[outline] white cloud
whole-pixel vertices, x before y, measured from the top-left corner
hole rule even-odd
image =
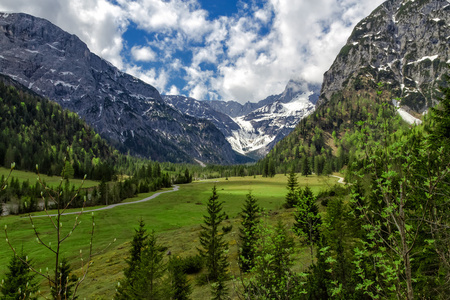
[[[135,61],[140,61],[147,62],[155,60],[156,56],[156,53],[149,47],[147,47],[135,46],[131,48],[131,53]]]
[[[180,95],[180,92],[178,88],[174,85],[173,84],[167,94],[170,95]]]
[[[175,92],[180,90],[200,99],[211,98],[233,99],[243,102],[260,100],[272,94],[281,93],[290,78],[301,78],[312,83],[321,83],[324,72],[328,69],[358,21],[375,9],[384,0],[265,0],[263,7],[258,7],[248,2],[239,2],[239,14],[211,20],[196,0],[102,0],[1,0],[0,10],[24,12],[48,19],[65,30],[79,36],[93,52],[108,60],[118,67],[153,85],[161,91]],[[129,49],[123,35],[132,21],[139,29],[152,35],[145,45],[132,44]],[[186,86],[177,88],[172,81],[173,75],[186,81]],[[191,52],[191,60],[186,60],[176,55],[180,52]],[[140,66],[139,62],[163,63],[162,65]],[[133,57],[135,61],[131,65],[126,57]]]

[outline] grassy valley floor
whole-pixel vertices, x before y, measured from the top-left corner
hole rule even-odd
[[[239,269],[236,262],[237,252],[238,228],[240,224],[239,213],[245,200],[245,195],[250,192],[258,199],[259,205],[265,209],[271,221],[280,218],[289,226],[293,221],[293,209],[287,210],[282,208],[286,193],[287,176],[280,174],[272,178],[254,177],[231,177],[227,179],[207,180],[181,185],[179,191],[162,194],[150,201],[122,206],[107,210],[80,215],[81,224],[63,244],[62,252],[69,260],[75,271],[81,267],[81,255],[86,262],[89,250],[90,234],[92,227],[92,217],[95,217],[94,250],[93,263],[85,280],[78,291],[79,299],[112,299],[117,283],[123,276],[122,271],[126,265],[124,260],[128,254],[131,239],[140,219],[144,220],[147,230],[155,230],[159,243],[166,247],[174,255],[184,257],[197,254],[198,238],[203,216],[206,212],[206,204],[211,194],[212,187],[216,185],[220,200],[225,202],[223,207],[229,218],[224,225],[234,225],[231,233],[227,234],[230,250],[229,255],[232,275],[239,275]],[[53,269],[51,252],[37,243],[28,216],[7,216],[0,219],[1,226],[7,226],[9,240],[16,249],[23,249],[34,261],[37,269]],[[320,190],[329,188],[337,183],[338,178],[322,176],[299,176],[299,185],[303,187],[308,185],[316,195]],[[54,231],[48,218],[33,218],[34,224],[46,245],[51,242],[55,245]],[[7,243],[3,241],[0,245],[0,278],[4,276],[12,253]],[[192,299],[208,298],[209,286],[197,286],[193,284],[194,288]],[[63,228],[68,233],[72,229],[76,216],[69,215],[62,218]],[[296,259],[299,263],[297,267],[301,269],[308,264],[309,257],[306,251],[301,251]],[[135,201],[149,196],[154,193],[147,193],[126,201]],[[191,276],[193,283],[195,279]]]

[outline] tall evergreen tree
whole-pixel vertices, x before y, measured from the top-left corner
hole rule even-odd
[[[302,170],[302,174],[303,176],[307,176],[312,174],[311,169],[310,163],[308,158],[305,154],[302,158],[301,163]]]
[[[163,281],[163,277],[167,268],[166,264],[163,261],[164,252],[160,250],[163,248],[157,243],[157,239],[153,231],[149,235],[142,253],[140,265],[136,272],[136,276],[132,284],[133,288],[133,293],[134,299],[152,299],[150,300],[164,299],[166,295],[165,290],[166,285]]]
[[[207,206],[207,215],[203,215],[204,223],[205,224],[201,225],[202,230],[200,233],[200,243],[202,247],[198,249],[201,256],[205,258],[207,269],[208,267],[208,272],[207,276],[209,281],[217,281],[220,276],[225,276],[228,265],[226,252],[228,249],[227,241],[224,241],[224,236],[219,231],[219,227],[226,215],[222,210],[223,202],[219,201],[217,193],[216,186],[214,186],[212,190],[212,196],[209,198]]]
[[[240,232],[239,239],[240,237],[239,258],[239,265],[242,272],[247,272],[251,270],[254,265],[255,249],[255,244],[258,238],[257,231],[257,227],[259,223],[259,214],[261,210],[257,203],[257,199],[250,193],[246,195],[246,200],[244,204],[242,211],[242,221],[240,229],[239,227]]]
[[[124,271],[125,278],[119,284],[115,297],[117,299],[129,299],[130,290],[132,289],[131,283],[134,282],[134,277],[138,274],[136,274],[141,262],[141,258],[143,250],[145,246],[146,241],[148,237],[144,221],[140,218],[139,224],[139,228],[135,229],[135,233],[132,240],[131,244],[131,248],[129,252],[129,258],[125,260],[128,266]]]
[[[299,204],[299,195],[297,190],[298,186],[297,176],[295,172],[294,173],[294,168],[292,168],[288,178],[287,186],[285,187],[289,190],[286,196],[285,208],[291,208]]]
[[[8,270],[5,277],[2,281],[0,288],[1,295],[0,300],[13,300],[26,299],[24,300],[33,299],[38,299],[35,295],[38,291],[38,285],[35,278],[36,274],[30,270],[29,266],[22,262],[23,260],[27,260],[26,255],[22,253],[21,256],[22,260],[18,256],[16,255],[13,256],[8,266]]]

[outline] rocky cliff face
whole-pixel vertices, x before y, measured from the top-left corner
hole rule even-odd
[[[356,27],[329,70],[325,74],[319,104],[329,100],[336,94],[345,89],[359,91],[376,87],[376,83],[381,82],[392,92],[392,97],[402,97],[402,104],[417,112],[422,112],[435,103],[437,87],[441,84],[442,75],[448,72],[447,66],[450,62],[449,48],[450,28],[450,1],[434,0],[389,0],[384,3],[369,16],[361,21]]]
[[[182,114],[165,103],[155,88],[121,71],[91,52],[79,38],[64,31],[47,21],[24,14],[8,14],[0,13],[0,73],[11,77],[35,92],[52,100],[77,113],[95,128],[103,136],[111,141],[119,149],[157,160],[180,162],[191,162],[195,159],[210,163],[234,163],[236,158],[234,152],[222,133],[209,121],[201,120]]]

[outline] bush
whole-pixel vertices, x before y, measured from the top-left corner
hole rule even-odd
[[[226,234],[230,232],[231,232],[231,231],[233,227],[234,226],[231,225],[227,226],[223,226],[222,229],[223,233]]]
[[[195,274],[201,271],[203,267],[204,261],[203,263],[203,259],[200,255],[196,255],[194,256],[190,256],[180,259],[182,265],[182,269],[185,274]]]

